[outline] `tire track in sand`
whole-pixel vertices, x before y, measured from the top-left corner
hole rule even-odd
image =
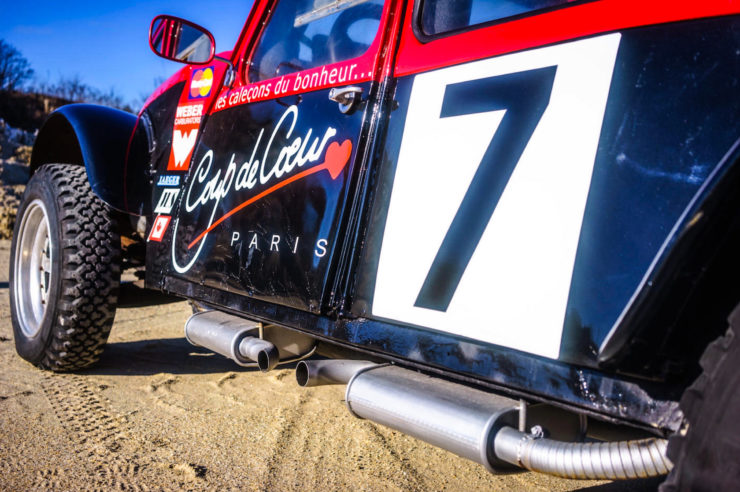
[[[272,450],[266,462],[266,469],[253,485],[255,490],[265,491],[306,489],[315,490],[348,490],[361,484],[361,490],[382,490],[425,491],[430,489],[416,467],[409,463],[396,448],[395,438],[387,436],[377,428],[376,424],[353,417],[336,398],[337,394],[328,388],[302,389],[299,397],[294,404],[278,407],[273,415],[269,417],[277,431],[276,436],[265,447]],[[340,470],[353,469],[361,482],[348,482],[346,474]]]
[[[367,430],[369,435],[369,440],[374,442],[387,452],[395,463],[397,463],[401,470],[404,478],[403,486],[404,490],[414,490],[423,491],[428,489],[424,481],[417,468],[409,464],[408,460],[404,459],[395,448],[378,429],[378,425],[370,421],[363,421],[364,426]]]
[[[141,470],[152,464],[139,462],[134,456],[125,456],[119,453],[126,444],[130,430],[126,416],[119,415],[112,411],[107,400],[82,376],[42,372],[41,387],[59,422],[76,445],[76,452],[81,460],[89,465],[91,475],[87,490],[149,491],[149,487],[138,480]],[[60,469],[51,469],[39,472],[34,488],[43,489],[58,489],[66,477],[65,471]]]
[[[309,390],[302,394],[294,407],[283,407],[274,420],[280,425],[280,431],[277,439],[272,448],[271,456],[266,460],[267,468],[267,474],[258,488],[265,491],[279,490],[278,484],[278,480],[284,473],[285,466],[283,461],[286,454],[286,450],[296,438],[297,424],[305,412],[305,406],[311,396],[312,392]]]

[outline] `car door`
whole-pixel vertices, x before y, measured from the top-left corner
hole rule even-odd
[[[201,130],[190,161],[185,156],[177,169],[185,172],[167,238],[163,242],[161,266],[170,280],[168,289],[192,295],[193,286],[200,285],[304,310],[320,313],[331,273],[335,264],[353,188],[353,179],[361,162],[366,128],[373,115],[373,93],[385,37],[384,28],[392,2],[347,0],[336,2],[279,0],[258,5],[246,30],[249,34],[236,49],[235,83],[220,90]],[[191,82],[192,92],[198,97],[197,87]]]

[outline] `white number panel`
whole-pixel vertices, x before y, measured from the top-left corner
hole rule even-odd
[[[558,356],[573,267],[620,35],[613,34],[460,65],[415,76],[381,249],[372,312],[377,317],[447,332],[551,358]]]

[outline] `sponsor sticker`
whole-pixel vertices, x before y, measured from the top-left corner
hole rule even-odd
[[[173,208],[180,190],[176,188],[169,188],[164,190],[159,200],[154,212],[158,214],[170,214]]]
[[[186,171],[189,167],[190,161],[197,137],[198,131],[198,125],[186,125],[180,128],[175,128],[173,132],[172,145],[170,156],[168,163],[167,170],[172,171]]]
[[[337,138],[337,129],[328,125],[318,130],[300,125],[302,136],[295,135],[293,131],[299,121],[299,106],[293,105],[287,108],[276,124],[260,129],[249,149],[244,147],[245,156],[239,156],[235,153],[224,161],[225,168],[215,163],[214,150],[208,150],[193,163],[194,170],[181,199],[178,214],[179,219],[173,227],[172,266],[180,274],[190,270],[199,258],[210,233],[221,226],[226,220],[266,197],[294,183],[319,173],[326,175],[333,180],[340,179],[351,160],[353,145],[351,139]],[[294,255],[298,250],[299,236],[290,241],[278,234],[273,234],[269,239],[269,246],[264,244],[268,238],[259,238],[255,233],[249,242],[249,248],[267,247],[271,251],[291,251]],[[208,223],[199,231],[193,232],[191,226],[183,232],[182,224],[193,224],[192,214],[210,216]],[[326,255],[329,247],[327,238],[318,238],[315,243],[314,258],[321,258]],[[187,251],[177,251],[174,244],[182,244],[182,233],[187,234]],[[231,245],[243,240],[240,232],[231,230]],[[264,160],[256,159],[257,155],[264,156]]]
[[[214,66],[194,70],[191,79],[189,93],[189,99],[199,99],[206,98],[210,95],[213,84],[214,74]]]
[[[176,116],[174,126],[178,127],[191,124],[200,124],[204,105],[201,103],[197,103],[193,104],[188,104],[176,107]]]
[[[176,187],[180,185],[180,175],[160,175],[157,182],[157,186]]]
[[[189,167],[190,161],[197,137],[203,110],[203,104],[188,104],[177,107],[173,130],[172,144],[167,169],[171,171],[186,171]]]
[[[148,241],[153,241],[160,242],[163,238],[171,219],[171,216],[162,215],[158,215],[154,222],[149,236]]]

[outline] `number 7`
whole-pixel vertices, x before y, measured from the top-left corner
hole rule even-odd
[[[415,302],[415,306],[441,311],[446,311],[490,219],[520,158],[549,103],[557,66],[547,67],[453,84],[446,86],[440,117],[444,118],[469,114],[505,110],[505,114],[497,128],[456,214],[437,253]]]

